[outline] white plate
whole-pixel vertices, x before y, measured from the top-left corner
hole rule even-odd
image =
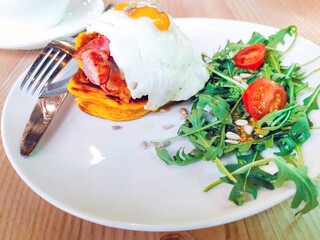
[[[35,32],[25,32],[21,31],[21,35],[17,37],[17,33],[7,34],[9,33],[0,33],[0,48],[9,49],[22,49],[26,50],[35,49],[39,49],[46,45],[49,42],[54,39],[65,36],[71,36],[80,32],[83,31],[90,21],[98,16],[103,12],[104,8],[104,4],[102,0],[71,0],[66,10],[66,12],[62,21],[59,25],[46,30]]]
[[[220,175],[214,163],[202,161],[184,167],[170,166],[158,159],[152,146],[143,151],[139,149],[141,141],[174,136],[181,122],[178,111],[183,106],[189,107],[188,103],[181,104],[166,112],[151,113],[139,119],[127,122],[114,122],[93,117],[83,113],[78,109],[73,101],[73,97],[69,96],[40,142],[32,156],[23,159],[19,154],[19,143],[25,125],[36,100],[19,93],[18,87],[22,79],[22,76],[12,89],[5,103],[2,118],[2,137],[6,153],[13,166],[22,179],[38,194],[49,202],[61,209],[76,216],[96,223],[119,228],[150,231],[167,231],[203,228],[238,220],[260,212],[286,199],[294,193],[294,187],[288,186],[272,191],[260,191],[257,200],[252,200],[239,207],[228,200],[231,185],[221,184],[207,193],[202,191],[207,185],[218,179]],[[214,19],[177,19],[176,21],[200,50],[209,54],[226,44],[227,39],[234,41],[249,39],[253,31],[258,31],[266,35],[274,34],[275,28],[244,22]],[[302,149],[307,167],[312,166],[309,170],[310,177],[320,173],[320,149],[318,145],[320,138],[319,131],[315,131]],[[301,63],[307,62],[320,54],[320,47],[299,37],[294,48],[288,55],[284,62],[294,61]],[[191,146],[184,140],[180,140],[167,147],[172,153],[181,146]],[[320,111],[313,111],[311,118],[317,127],[320,123]],[[319,73],[309,78],[311,87],[319,83]],[[166,124],[174,124],[174,128],[165,131],[160,127]],[[304,70],[308,72],[317,68],[315,63]],[[123,129],[111,130],[112,125],[121,125]]]

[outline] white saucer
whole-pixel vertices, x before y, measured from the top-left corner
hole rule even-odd
[[[43,47],[49,42],[53,39],[65,36],[71,36],[76,34],[84,30],[86,26],[90,21],[98,16],[103,12],[104,8],[104,4],[102,0],[71,0],[68,6],[64,17],[61,23],[55,27],[45,30],[37,32],[26,32],[20,31],[14,34],[6,33],[0,33],[0,48],[9,49],[21,49],[25,50],[38,49]]]

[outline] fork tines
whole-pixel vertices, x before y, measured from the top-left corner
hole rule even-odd
[[[31,94],[33,95],[42,83],[44,82],[40,91],[38,95],[40,96],[47,88],[65,65],[71,60],[73,55],[75,51],[74,46],[74,39],[70,38],[60,38],[62,39],[54,40],[51,42],[43,49],[41,53],[30,68],[20,86],[20,90],[24,87],[29,80],[30,80],[29,84],[27,85],[26,92],[30,90],[33,85],[34,87]]]

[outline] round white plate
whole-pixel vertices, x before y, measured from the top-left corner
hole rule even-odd
[[[170,111],[151,113],[139,119],[127,122],[114,122],[90,116],[82,112],[77,108],[72,96],[68,97],[34,152],[29,158],[22,158],[19,153],[19,146],[22,132],[37,99],[19,93],[19,86],[22,79],[22,75],[10,92],[5,104],[2,117],[2,139],[8,158],[19,175],[36,193],[57,207],[71,214],[96,223],[119,228],[149,231],[168,231],[194,229],[208,227],[226,223],[244,218],[262,211],[286,199],[294,193],[294,185],[271,191],[260,191],[257,200],[249,201],[239,208],[227,199],[232,185],[222,184],[207,193],[202,192],[205,187],[219,178],[220,174],[214,163],[202,161],[183,167],[167,165],[157,158],[154,148],[150,146],[145,150],[140,149],[140,142],[166,137],[175,136],[178,128],[182,123],[179,112],[181,106],[190,107],[190,102],[173,107]],[[234,41],[249,39],[253,31],[259,31],[267,36],[275,32],[274,28],[250,23],[216,19],[176,19],[176,21],[199,49],[211,55],[213,51],[225,46],[227,39]],[[304,159],[307,166],[313,166],[308,170],[311,177],[320,173],[320,149],[318,145],[320,138],[319,131],[312,131],[312,136],[303,146]],[[304,63],[320,55],[320,47],[299,37],[294,48],[283,61]],[[179,140],[172,143],[167,149],[173,154],[180,146],[186,146],[186,152],[190,149],[190,144],[185,140]],[[320,126],[320,111],[312,111],[311,118],[316,126]],[[309,78],[310,86],[315,86],[319,81],[319,73]],[[317,68],[318,61],[304,69],[308,72]],[[162,130],[162,125],[174,124],[173,128],[166,131]],[[112,125],[121,125],[122,129],[112,130]]]
[[[0,33],[0,48],[9,49],[25,49],[23,50],[39,49],[45,46],[49,42],[54,39],[61,37],[67,36],[71,36],[83,31],[90,21],[98,16],[103,12],[104,8],[104,4],[102,0],[71,0],[67,8],[62,22],[58,25],[49,29],[41,31],[37,31],[23,32],[22,30],[20,35],[16,33]]]

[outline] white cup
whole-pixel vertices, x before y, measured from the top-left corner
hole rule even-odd
[[[21,30],[26,31],[26,30],[39,31],[51,28],[57,25],[62,21],[66,8],[68,4],[69,0],[0,0],[0,26],[5,29],[9,29],[11,31],[17,30],[17,31]]]

